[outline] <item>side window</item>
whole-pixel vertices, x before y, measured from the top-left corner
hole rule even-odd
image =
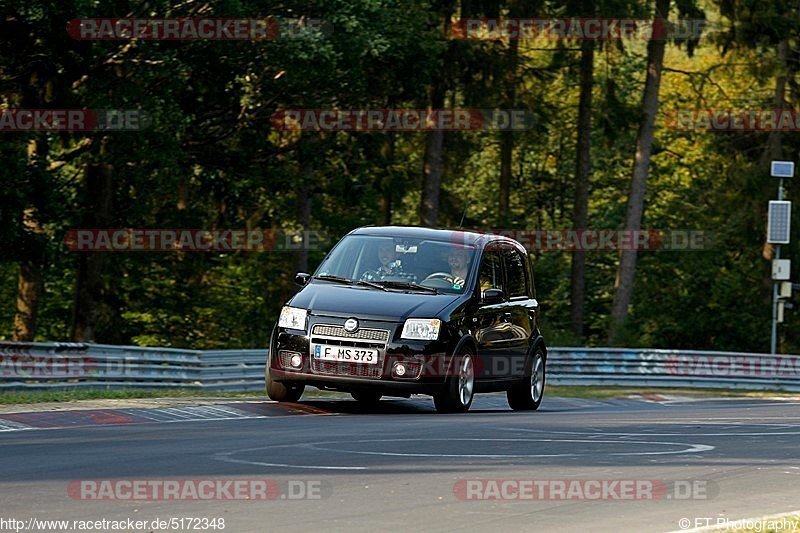
[[[526,282],[525,266],[522,257],[518,251],[514,250],[508,250],[503,252],[505,258],[506,272],[506,276],[508,292],[510,297],[519,296],[524,296],[528,294]]]
[[[491,288],[504,289],[503,281],[501,256],[499,252],[493,251],[486,251],[483,256],[479,272],[479,277],[478,281],[480,290],[483,291]]]

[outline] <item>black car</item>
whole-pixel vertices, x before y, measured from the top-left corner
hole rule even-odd
[[[538,304],[534,296],[533,278],[526,251],[517,241],[497,235],[413,227],[363,227],[350,232],[328,254],[313,276],[299,272],[295,281],[303,287],[282,310],[270,342],[266,379],[268,397],[279,402],[298,401],[307,385],[323,389],[349,392],[358,401],[371,405],[384,396],[431,395],[439,412],[467,412],[476,392],[507,391],[509,405],[516,410],[537,410],[543,398],[547,349],[538,327]]]

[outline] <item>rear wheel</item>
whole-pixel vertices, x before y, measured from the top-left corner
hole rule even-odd
[[[543,396],[545,384],[545,359],[543,350],[540,346],[536,348],[532,358],[527,361],[524,377],[517,382],[508,390],[507,395],[509,406],[514,410],[534,410],[538,409],[541,403]]]
[[[382,397],[383,394],[372,391],[357,390],[351,392],[351,396],[357,401],[361,404],[365,406],[372,406],[378,403]]]
[[[268,397],[273,401],[282,402],[297,402],[303,394],[305,386],[301,384],[279,382],[272,379],[271,375],[268,374],[266,380],[266,388]]]
[[[462,413],[468,411],[472,403],[475,379],[474,355],[471,353],[465,353],[462,355],[456,356],[453,363],[454,375],[448,378],[443,390],[434,395],[434,404],[438,412],[449,413]]]

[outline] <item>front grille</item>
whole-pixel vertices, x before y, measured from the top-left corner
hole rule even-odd
[[[354,332],[347,332],[342,326],[326,325],[318,324],[313,326],[312,331],[312,335],[317,335],[325,337],[332,337],[344,339],[363,340],[367,340],[376,341],[384,343],[388,341],[390,332],[388,330],[376,329],[360,329]]]
[[[382,361],[382,357],[378,356],[381,360],[378,364],[362,364],[342,363],[327,361],[318,361],[312,357],[312,369],[315,373],[320,374],[355,377],[370,378],[377,379],[381,377]]]
[[[381,378],[384,364],[384,352],[390,336],[390,330],[364,328],[351,333],[344,330],[343,326],[321,324],[317,324],[312,327],[312,343],[369,348],[378,348],[378,364],[367,364],[320,361],[311,356],[311,372],[318,374],[379,379]]]

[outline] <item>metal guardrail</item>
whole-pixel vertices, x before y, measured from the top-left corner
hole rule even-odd
[[[565,385],[595,385],[649,387],[715,388],[800,392],[800,356],[750,353],[647,349],[588,348],[553,348],[548,350],[548,379],[550,384]]]
[[[209,351],[77,343],[26,343],[0,342],[0,391],[9,389],[126,388],[180,388],[210,390],[262,391],[267,349]],[[556,385],[599,385],[614,386],[711,388],[800,391],[800,356],[723,352],[640,349],[593,348],[548,348],[548,383]]]
[[[19,389],[55,389],[78,388],[113,389],[136,388],[174,388],[220,390],[263,390],[267,350],[220,350],[208,351],[181,349],[122,346],[82,343],[24,343],[0,342],[0,390]]]

